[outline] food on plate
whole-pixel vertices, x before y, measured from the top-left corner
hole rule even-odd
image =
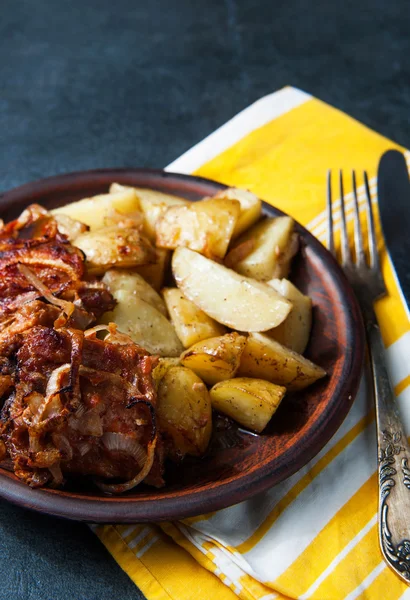
[[[154,307],[166,317],[167,311],[165,304],[162,298],[146,280],[139,274],[130,270],[118,269],[110,269],[105,272],[102,280],[114,297],[117,292],[126,292],[143,300]]]
[[[222,259],[225,255],[234,230],[235,225],[240,215],[240,204],[237,200],[209,198],[192,204],[188,206],[175,206],[168,209],[156,223],[156,243],[158,247],[173,249],[180,247],[187,247],[211,258]]]
[[[187,200],[174,196],[169,195],[159,191],[142,188],[131,188],[127,186],[123,186],[117,183],[113,183],[110,187],[110,193],[114,194],[122,192],[125,190],[133,190],[138,198],[141,209],[144,219],[144,231],[149,238],[154,242],[156,235],[156,225],[161,216],[172,206],[187,205],[191,204]]]
[[[54,215],[66,215],[77,221],[87,225],[93,230],[100,229],[106,225],[105,221],[106,217],[116,213],[124,214],[131,214],[140,210],[140,202],[136,192],[133,188],[124,188],[114,193],[97,195],[91,198],[87,198],[57,208],[50,212]]]
[[[157,411],[159,427],[162,433],[165,446],[170,454],[176,457],[182,457],[186,454],[200,456],[207,450],[212,431],[212,413],[209,393],[204,383],[191,369],[181,366],[176,366],[168,369],[159,382],[158,391],[158,407]]]
[[[296,352],[282,345],[278,342],[265,335],[257,333],[251,333],[248,337],[242,356],[238,372],[240,376],[260,378],[284,386],[289,390],[299,390],[305,388],[327,374],[323,369]]]
[[[215,384],[210,391],[211,402],[213,408],[233,419],[245,427],[253,431],[261,433],[272,418],[286,392],[286,388],[262,379],[240,377],[227,380]]]
[[[122,228],[115,226],[108,226],[95,231],[91,231],[83,233],[77,236],[73,243],[85,254],[87,264],[89,271],[95,274],[104,274],[106,270],[114,266],[120,268],[126,268],[136,266],[146,265],[155,262],[156,258],[155,250],[147,239],[142,236],[139,231],[131,228]]]
[[[162,292],[170,317],[176,332],[183,345],[187,348],[203,340],[222,335],[226,332],[226,328],[206,314],[192,302],[186,298],[178,288],[165,288]]]
[[[130,337],[135,343],[143,347],[151,353],[161,356],[170,357],[177,357],[184,349],[170,321],[156,308],[151,304],[130,292],[125,289],[121,289],[112,293],[117,303],[113,311],[105,314],[102,320],[106,323],[114,322],[120,330]]]
[[[50,212],[38,205],[29,206],[18,219],[0,227],[0,461],[7,458],[17,477],[33,487],[63,485],[66,479],[79,476],[92,481],[105,493],[120,494],[143,482],[155,486],[165,485],[167,461],[179,462],[187,455],[203,458],[212,440],[213,413],[220,413],[216,428],[230,419],[253,432],[262,433],[287,392],[301,389],[324,377],[326,371],[302,356],[309,341],[313,303],[286,278],[298,244],[292,218],[261,219],[261,201],[249,191],[231,188],[195,203],[160,192],[113,183],[108,193],[75,202]]]
[[[262,203],[258,197],[249,191],[236,188],[229,188],[218,193],[214,198],[224,198],[238,201],[240,204],[240,213],[236,223],[232,237],[235,238],[258,221],[261,216]]]
[[[255,331],[265,331],[280,324],[288,315],[292,307],[291,303],[269,286],[247,277],[241,275],[187,248],[180,247],[175,250],[172,260],[172,269],[177,285],[185,296],[215,320],[233,329],[244,332]]]
[[[183,353],[180,358],[181,364],[191,369],[208,384],[211,385],[224,380],[233,378],[238,370],[242,353],[246,344],[246,337],[234,332],[225,335],[204,340],[195,344]]]
[[[232,267],[239,273],[261,281],[265,281],[275,278],[287,277],[291,260],[298,250],[297,237],[294,233],[294,220],[290,217],[284,216],[273,218],[266,218],[245,233],[238,239],[233,248],[237,246],[243,248],[246,242],[251,242],[254,246],[248,245],[249,252]]]
[[[134,270],[144,278],[157,292],[160,291],[164,281],[166,271],[170,263],[171,253],[167,250],[156,248],[155,251],[155,261],[148,264],[137,266]]]
[[[287,318],[279,326],[268,331],[265,333],[285,346],[300,354],[303,354],[307,346],[309,340],[312,321],[312,302],[311,298],[303,294],[287,279],[273,279],[267,282],[267,283],[292,303],[293,307]]]

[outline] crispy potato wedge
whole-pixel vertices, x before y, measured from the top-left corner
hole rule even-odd
[[[228,416],[248,429],[252,430],[259,433],[263,431],[277,409],[286,392],[286,388],[261,379],[245,378],[241,377],[220,382],[213,386],[210,392],[212,407],[216,410]]]
[[[59,232],[67,237],[70,242],[73,242],[79,235],[88,231],[89,227],[83,223],[72,218],[67,215],[61,214],[55,214],[54,217],[56,221]]]
[[[241,234],[257,222],[261,215],[261,210],[262,204],[260,199],[251,192],[247,190],[236,188],[229,188],[218,193],[214,198],[225,198],[239,201],[240,205],[240,214],[235,226],[232,238],[235,238]]]
[[[164,288],[162,292],[171,320],[175,328],[177,334],[183,345],[187,348],[205,339],[222,335],[226,332],[226,328],[217,322],[206,314],[192,302],[186,298],[178,288]]]
[[[257,333],[251,333],[248,337],[238,371],[238,376],[261,378],[276,384],[285,386],[288,390],[296,390],[305,388],[326,375],[325,371],[320,367],[297,353],[265,335]]]
[[[122,190],[127,189],[133,189],[139,199],[141,209],[144,215],[144,230],[149,239],[155,242],[156,234],[155,228],[158,220],[167,210],[170,206],[185,205],[189,205],[190,202],[182,198],[157,191],[143,188],[131,188],[114,183],[110,187],[110,193],[117,193]]]
[[[180,355],[183,350],[183,346],[178,338],[172,325],[159,311],[150,304],[126,290],[119,290],[114,293],[117,304],[113,311],[105,313],[102,318],[102,322],[107,323],[113,322],[118,326],[118,330],[130,336],[133,341],[144,348],[152,354],[168,357],[176,357]]]
[[[197,343],[183,353],[180,358],[181,364],[190,368],[208,384],[212,385],[223,380],[230,379],[234,377],[239,366],[242,353],[246,344],[246,337],[234,332],[225,335],[208,339]]]
[[[126,188],[113,194],[103,194],[81,200],[55,209],[51,212],[55,215],[61,214],[66,215],[87,225],[93,230],[99,229],[105,226],[105,218],[114,211],[123,214],[133,213],[140,210],[140,202],[135,190],[131,188]]]
[[[294,222],[290,217],[284,216],[285,217],[268,218],[257,224],[238,239],[238,243],[234,247],[240,245],[249,240],[253,240],[254,244],[253,250],[247,254],[244,259],[236,263],[235,268],[237,272],[261,281],[266,281],[273,278],[281,278],[287,276],[291,259],[293,255],[297,250],[294,246],[295,237],[292,237],[293,232]],[[289,246],[294,253],[290,257]]]
[[[155,385],[158,388],[159,383],[170,367],[181,366],[180,363],[179,358],[165,357],[160,357],[158,360],[158,363],[154,368],[152,372],[152,377]]]
[[[157,412],[159,429],[167,441],[172,443],[174,457],[182,457],[186,454],[197,456],[203,455],[208,446],[212,430],[212,409],[208,391],[205,385],[193,371],[184,367],[176,366],[168,369],[158,385],[158,403]]]
[[[303,354],[309,341],[312,319],[312,303],[311,298],[301,293],[291,282],[286,279],[274,279],[266,282],[272,287],[290,301],[292,302],[293,308],[286,319],[278,326],[265,333],[282,344],[300,354]]]
[[[178,206],[170,207],[156,223],[156,245],[163,248],[174,249],[181,246],[187,247],[197,251],[211,258],[224,258],[236,223],[240,214],[240,203],[236,200],[209,198],[201,201],[192,203],[188,206]]]
[[[166,270],[169,266],[171,255],[171,251],[157,248],[155,250],[155,262],[148,264],[135,267],[135,271],[141,275],[158,293],[163,285]]]
[[[84,252],[89,272],[93,274],[102,274],[111,267],[127,268],[139,265],[143,265],[154,262],[156,258],[155,250],[147,239],[142,236],[137,230],[131,229],[120,228],[113,226],[91,231],[81,234],[74,240],[74,244]]]
[[[150,284],[145,281],[141,275],[129,270],[124,270],[110,269],[105,274],[102,280],[107,286],[111,293],[115,296],[116,293],[121,290],[126,291],[140,298],[153,306],[166,317],[167,315],[167,310],[164,302],[158,293],[154,290]]]
[[[186,297],[207,314],[218,322],[238,331],[265,331],[279,325],[288,315],[292,307],[291,303],[284,298],[269,286],[240,275],[233,271],[187,248],[177,248],[174,253],[172,261],[173,273],[178,287]]]

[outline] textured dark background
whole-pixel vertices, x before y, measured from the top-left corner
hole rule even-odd
[[[63,3],[52,0],[0,0],[0,191],[34,179],[63,172],[110,166],[164,166],[260,96],[289,84],[297,86],[344,110],[376,130],[410,147],[410,6],[408,1],[362,0],[149,0],[71,0]],[[134,600],[142,596],[85,526],[28,513],[0,501],[0,600]]]

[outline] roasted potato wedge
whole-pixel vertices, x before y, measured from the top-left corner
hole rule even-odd
[[[59,232],[67,237],[70,242],[74,242],[74,241],[79,235],[88,231],[89,227],[83,223],[72,218],[67,215],[63,214],[55,214],[54,217],[56,221]]]
[[[235,188],[229,188],[218,193],[214,198],[225,198],[239,201],[240,205],[240,214],[235,226],[232,238],[235,238],[241,234],[257,222],[261,215],[261,210],[262,204],[260,199],[251,192],[246,190]]]
[[[179,358],[165,357],[160,357],[158,360],[158,363],[154,368],[152,372],[152,377],[155,385],[158,387],[159,383],[170,367],[181,366],[180,363]]]
[[[177,334],[183,345],[187,348],[203,340],[222,335],[226,332],[226,328],[217,322],[206,314],[192,302],[186,298],[178,288],[165,288],[162,292],[171,320],[175,328]]]
[[[305,388],[326,375],[325,371],[320,367],[299,354],[267,336],[257,333],[252,333],[248,336],[238,371],[238,376],[261,378],[276,384],[285,386],[288,390],[296,390]]]
[[[171,256],[171,252],[167,250],[156,248],[155,251],[155,261],[149,264],[137,266],[134,270],[138,273],[158,292],[161,288],[163,284],[166,270],[169,265]]]
[[[242,353],[246,344],[246,337],[234,332],[223,336],[211,338],[200,342],[194,345],[183,353],[180,358],[181,364],[190,368],[208,384],[211,385],[224,380],[230,379],[234,377],[239,366]]]
[[[156,227],[156,245],[163,248],[174,249],[181,246],[191,248],[211,258],[224,258],[227,249],[240,213],[240,203],[236,200],[210,198],[201,201],[192,203],[188,206],[176,206],[169,208],[157,222]]]
[[[133,189],[139,199],[141,209],[144,215],[144,230],[149,239],[155,241],[156,236],[155,227],[158,220],[167,210],[169,207],[179,205],[187,205],[191,203],[183,198],[166,194],[158,191],[142,188],[135,188],[113,183],[110,188],[110,193],[117,193],[122,190],[127,189]]]
[[[116,293],[121,290],[126,291],[140,298],[153,306],[166,317],[167,315],[167,310],[164,302],[158,293],[154,290],[150,284],[145,281],[141,275],[132,271],[126,270],[110,269],[105,274],[102,280],[107,286],[111,293],[115,296]]]
[[[197,456],[203,455],[208,446],[212,430],[212,410],[208,390],[200,378],[193,371],[184,367],[176,366],[168,369],[158,385],[158,403],[157,412],[159,429],[167,441],[171,443],[175,457],[182,457],[186,454]]]
[[[113,226],[91,231],[81,234],[74,240],[74,244],[84,252],[89,272],[93,274],[102,274],[111,267],[125,268],[152,263],[156,260],[155,250],[147,239],[142,236],[137,230],[131,229],[120,228]]]
[[[114,322],[120,331],[128,335],[135,342],[152,354],[168,357],[178,357],[184,349],[171,323],[153,306],[127,290],[119,290],[114,293],[117,304],[114,310],[103,315],[102,322],[107,323]]]
[[[173,273],[178,287],[186,297],[207,314],[218,322],[238,331],[265,331],[279,325],[288,315],[292,307],[291,303],[284,298],[269,286],[240,275],[233,271],[187,248],[177,248],[174,253],[172,261]]]
[[[287,276],[289,269],[290,261],[293,255],[298,250],[294,246],[295,237],[292,237],[293,232],[294,222],[290,217],[284,216],[285,217],[268,218],[259,223],[249,230],[242,236],[238,240],[234,247],[238,246],[251,239],[254,243],[254,248],[246,255],[244,259],[237,262],[234,268],[237,272],[261,281],[265,281],[275,278],[281,278]],[[290,257],[289,247],[294,251]]]
[[[135,190],[132,188],[125,188],[115,193],[99,195],[81,200],[55,209],[51,212],[56,215],[61,214],[66,215],[87,225],[93,230],[99,229],[105,226],[105,218],[114,211],[123,214],[133,213],[140,210],[140,202]]]
[[[214,409],[228,416],[248,429],[261,433],[276,411],[280,403],[286,392],[286,388],[261,379],[247,378],[240,377],[233,379],[222,381],[214,385],[210,391],[211,402]]]
[[[310,334],[312,319],[312,303],[311,298],[301,293],[291,282],[286,279],[273,279],[267,283],[286,298],[292,302],[293,308],[286,319],[277,327],[270,330],[265,333],[285,346],[302,355],[308,343]]]

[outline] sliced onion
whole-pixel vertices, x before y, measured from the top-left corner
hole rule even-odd
[[[73,449],[67,437],[61,434],[53,434],[52,437],[54,443],[59,450],[63,455],[63,460],[71,460],[73,456]]]
[[[145,479],[152,467],[154,461],[157,436],[147,445],[147,459],[141,471],[132,479],[127,482],[118,484],[110,484],[104,483],[100,480],[94,479],[97,486],[106,493],[117,494],[123,493],[132,489]]]
[[[63,386],[63,379],[70,369],[70,363],[66,363],[53,370],[48,381],[46,391],[46,395],[43,402],[33,417],[32,422],[33,425],[39,425],[41,420],[54,416],[60,412],[62,408],[62,405],[59,396]]]
[[[31,269],[25,264],[19,263],[18,266],[19,271],[23,274],[32,286],[39,291],[44,298],[51,304],[57,306],[63,310],[69,318],[75,309],[74,303],[55,297],[52,293],[43,283]]]
[[[100,324],[84,331],[84,337],[88,339],[88,338],[92,337],[97,333],[100,331],[109,331],[109,326],[108,326],[104,324]]]
[[[139,465],[141,467],[147,459],[147,455],[145,450],[142,445],[133,438],[125,434],[113,432],[106,432],[102,437],[102,441],[107,450],[123,452],[133,457]]]
[[[64,480],[60,465],[56,464],[48,468],[53,478],[52,486],[53,485],[58,486],[62,484]]]
[[[95,409],[90,409],[83,414],[81,418],[72,418],[70,421],[70,427],[83,435],[89,435],[95,437],[101,437],[103,434],[103,427],[101,417]]]
[[[85,441],[84,441],[77,444],[76,447],[81,457],[85,456],[90,450],[91,449],[91,445],[89,442]]]

